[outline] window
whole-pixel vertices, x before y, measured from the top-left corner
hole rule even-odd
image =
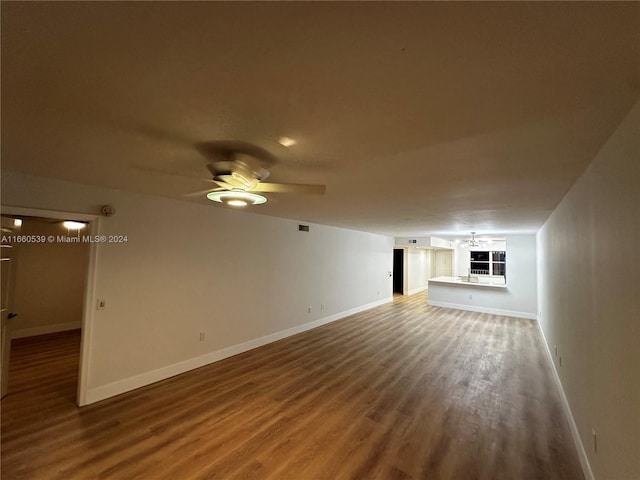
[[[506,276],[506,252],[502,251],[493,251],[492,254],[491,275],[497,275]]]
[[[506,276],[506,251],[472,251],[470,254],[470,273],[473,275],[485,275]]]

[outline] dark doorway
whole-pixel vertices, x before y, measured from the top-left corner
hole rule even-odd
[[[404,265],[404,249],[394,249],[393,272],[393,292],[396,293],[403,294]]]

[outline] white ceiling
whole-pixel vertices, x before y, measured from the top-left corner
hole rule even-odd
[[[498,3],[352,2],[186,2],[2,2],[2,169],[207,203],[205,196],[185,197],[187,193],[207,189],[205,159],[194,149],[197,142],[234,139],[260,144],[282,159],[271,171],[271,181],[327,184],[325,196],[269,195],[269,203],[251,208],[255,212],[393,235],[536,232],[637,100],[640,90],[640,2]],[[286,150],[275,141],[284,134],[297,140],[297,145]]]

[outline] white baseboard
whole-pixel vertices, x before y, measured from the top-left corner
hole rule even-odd
[[[98,387],[88,389],[84,398],[86,402],[79,404],[82,406],[97,402],[177,375],[262,346],[321,326],[349,316],[393,301],[393,296],[385,299],[370,303],[294,327],[223,349],[154,370]]]
[[[537,316],[533,313],[514,311],[469,305],[435,301],[428,299],[428,305],[443,307],[476,312],[493,314],[528,319],[537,320]]]
[[[53,333],[82,328],[81,322],[66,322],[68,323],[63,323],[40,326],[13,330],[11,334],[11,338],[22,338]]]
[[[538,320],[537,324],[543,340],[548,359],[550,363],[557,389],[559,393],[565,414],[569,424],[574,444],[577,451],[585,480],[595,480],[584,446],[574,419],[566,396],[548,343],[541,326]]]
[[[411,295],[419,293],[424,291],[428,289],[428,285],[424,285],[426,286],[419,287],[408,291],[408,295]]]

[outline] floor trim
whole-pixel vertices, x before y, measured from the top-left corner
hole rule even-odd
[[[412,295],[423,292],[423,291],[428,290],[428,285],[424,285],[426,286],[419,287],[408,291],[408,295]]]
[[[548,343],[543,330],[539,322],[536,322],[541,335],[556,385],[557,389],[559,393],[565,414],[568,421],[574,444],[577,451],[585,480],[595,480],[588,458],[587,454],[569,404],[566,396]]]
[[[476,312],[493,314],[528,319],[537,320],[536,314],[532,313],[514,311],[469,305],[461,304],[457,304],[446,302],[436,301],[429,299],[428,302],[429,305],[443,307]]]
[[[385,299],[370,303],[294,327],[223,349],[154,370],[98,387],[88,389],[85,400],[81,406],[90,404],[133,390],[180,374],[268,344],[321,326],[355,314],[393,301],[393,296]]]
[[[29,337],[65,331],[79,329],[82,327],[81,322],[68,322],[64,323],[54,324],[12,330],[11,335],[12,339]]]

